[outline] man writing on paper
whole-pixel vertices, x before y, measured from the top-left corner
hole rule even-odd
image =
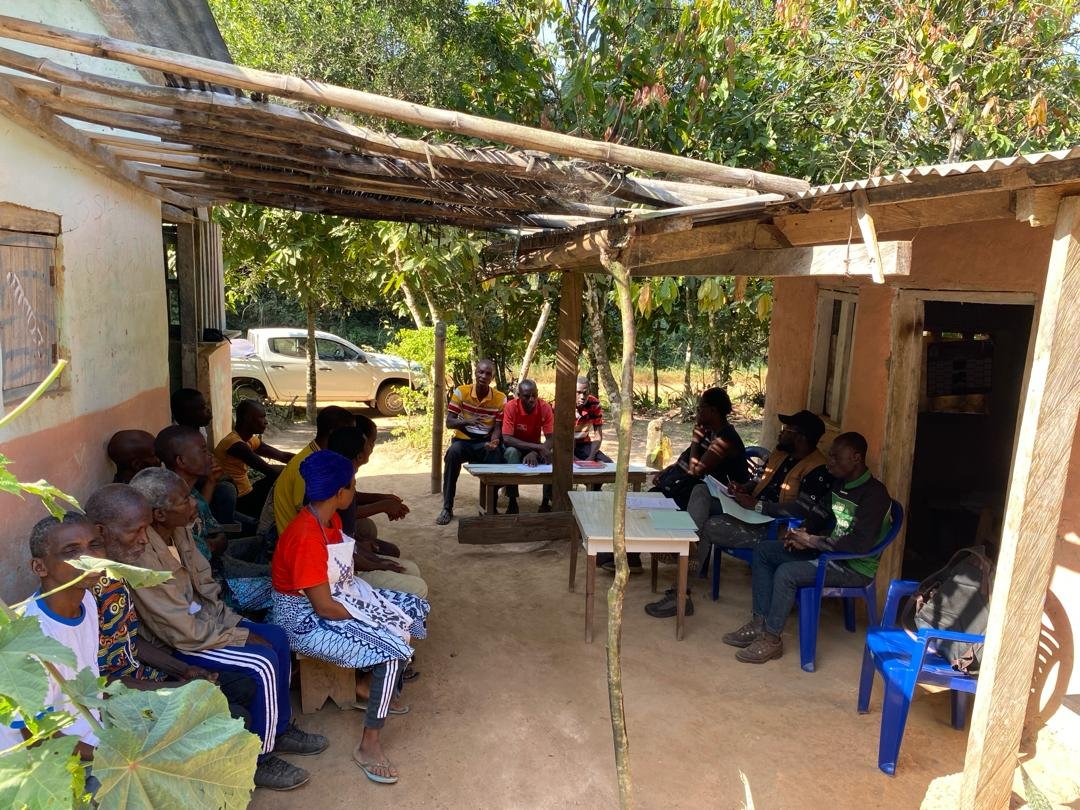
[[[832,518],[830,510],[830,492],[833,479],[826,467],[826,459],[817,446],[826,429],[822,419],[805,409],[796,414],[778,416],[783,426],[776,446],[759,478],[744,485],[731,482],[728,489],[736,505],[767,517],[789,517],[803,519],[813,531],[826,530]],[[697,487],[691,492],[686,509],[696,524],[701,541],[698,546],[699,565],[706,560],[713,544],[729,548],[752,548],[768,536],[771,521],[766,519],[750,522],[735,514],[727,514],[721,500],[713,496],[707,487]],[[646,613],[658,618],[667,618],[676,615],[674,591],[670,589],[659,601],[646,605]]]
[[[828,473],[825,457],[817,447],[826,427],[818,416],[807,410],[790,415],[778,415],[782,426],[775,450],[771,453],[759,478],[745,485],[733,484],[729,489],[732,498],[742,507],[767,516],[797,518],[808,521],[812,530],[824,529],[831,519],[829,495],[833,477]],[[707,557],[711,543],[729,548],[752,547],[766,538],[770,523],[750,524],[724,513],[719,502],[706,491],[699,488],[692,493],[686,509],[696,521],[703,542],[699,547],[699,559]]]
[[[502,421],[503,459],[508,464],[524,464],[531,467],[551,463],[552,437],[554,426],[553,409],[548,403],[539,398],[536,384],[533,380],[525,379],[518,384],[517,399],[507,402],[504,407]],[[518,485],[511,485],[506,488],[509,500],[506,514],[517,514],[519,510],[517,501]],[[551,485],[545,485],[539,512],[550,512]]]

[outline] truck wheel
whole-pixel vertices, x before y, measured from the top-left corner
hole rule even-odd
[[[404,413],[405,408],[401,390],[403,383],[385,383],[379,388],[375,402],[375,408],[381,416],[396,416]]]
[[[266,400],[265,392],[259,387],[251,383],[237,383],[233,389],[233,400],[234,404],[247,399],[251,399],[264,404]]]

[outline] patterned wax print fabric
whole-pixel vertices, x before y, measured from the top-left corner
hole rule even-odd
[[[292,649],[298,653],[352,668],[369,668],[390,660],[410,660],[413,654],[408,639],[426,637],[425,621],[430,609],[429,603],[413,594],[367,587],[353,576],[351,557],[354,541],[342,537],[337,519],[327,531],[309,511],[305,510],[291,524],[277,547],[272,565],[273,591],[273,622],[285,630]],[[344,620],[331,620],[320,617],[300,590],[325,583],[330,584],[332,596],[346,607],[355,618]],[[311,557],[320,561],[322,574],[315,570]]]
[[[164,681],[169,676],[159,670],[141,663],[137,655],[136,642],[138,631],[138,619],[130,591],[123,581],[104,576],[90,588],[98,607],[99,631],[99,645],[98,662],[100,674],[110,680],[131,677],[141,680]]]

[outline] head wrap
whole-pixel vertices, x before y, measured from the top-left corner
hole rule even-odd
[[[300,463],[299,471],[305,483],[307,501],[314,502],[327,500],[335,496],[341,488],[347,487],[354,474],[353,462],[341,455],[329,450],[320,450],[311,454]]]

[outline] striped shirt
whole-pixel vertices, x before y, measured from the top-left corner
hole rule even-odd
[[[576,405],[575,442],[588,443],[601,438],[600,430],[603,425],[603,412],[599,401],[594,395],[588,395],[584,404]]]
[[[455,429],[453,438],[471,440],[489,437],[497,418],[501,419],[506,399],[506,395],[489,386],[488,395],[481,400],[474,395],[474,385],[468,384],[455,388],[448,405],[448,416],[478,417],[478,421],[464,429]]]

